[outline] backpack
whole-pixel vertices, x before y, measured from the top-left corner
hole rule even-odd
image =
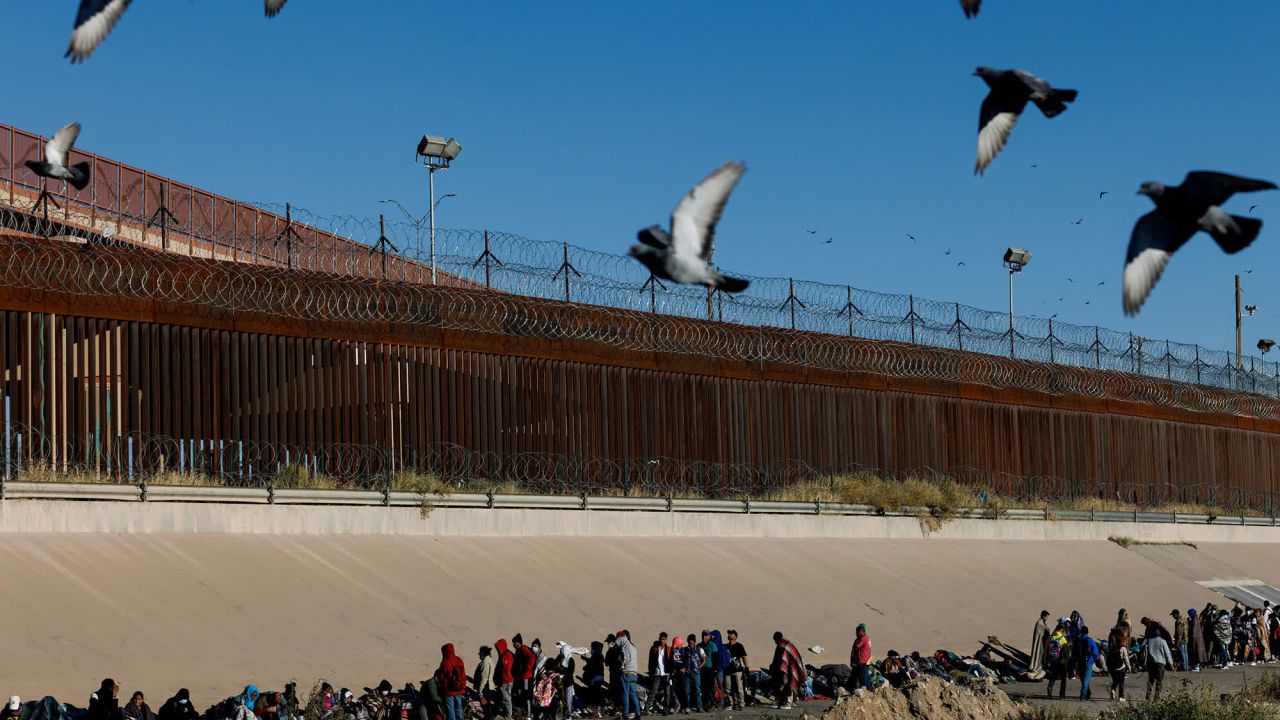
[[[1061,660],[1062,652],[1062,646],[1059,642],[1051,640],[1048,646],[1048,657],[1050,664],[1056,664]]]

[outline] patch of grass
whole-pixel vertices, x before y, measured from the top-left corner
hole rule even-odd
[[[1125,536],[1109,536],[1108,540],[1118,545],[1123,548],[1127,549],[1132,546],[1135,542],[1133,538]]]
[[[424,520],[429,515],[436,505],[436,501],[441,500],[453,494],[455,487],[432,473],[426,475],[408,471],[401,471],[393,474],[390,479],[390,490],[398,492],[410,492],[418,494],[421,498],[420,515]]]
[[[1239,700],[1274,704],[1280,703],[1280,673],[1268,672],[1262,675],[1252,684],[1247,686],[1238,696]]]
[[[292,464],[280,467],[273,479],[273,487],[281,489],[337,489],[341,487],[340,482],[322,473],[314,473],[308,468],[301,465]]]
[[[1254,704],[1239,696],[1223,701],[1212,687],[1207,686],[1196,689],[1185,688],[1164,694],[1159,700],[1138,702],[1106,710],[1099,717],[1104,720],[1272,720],[1276,717],[1274,709],[1261,704]]]

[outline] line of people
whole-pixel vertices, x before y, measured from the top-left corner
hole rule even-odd
[[[1275,661],[1274,648],[1280,647],[1280,614],[1266,600],[1261,608],[1251,608],[1237,604],[1230,610],[1209,603],[1199,612],[1193,608],[1184,614],[1178,609],[1171,610],[1172,632],[1160,621],[1150,617],[1141,618],[1142,634],[1135,634],[1127,610],[1119,609],[1115,623],[1101,642],[1095,639],[1078,610],[1052,624],[1050,612],[1043,610],[1033,630],[1031,661],[1027,676],[1031,680],[1047,679],[1047,696],[1052,698],[1057,683],[1059,699],[1065,698],[1068,680],[1080,680],[1079,700],[1092,700],[1091,682],[1094,674],[1106,673],[1110,680],[1110,696],[1113,701],[1126,702],[1126,681],[1129,674],[1140,671],[1147,674],[1146,699],[1158,698],[1162,691],[1165,673],[1171,671],[1199,672],[1205,668],[1224,669],[1234,664]]]
[[[669,714],[745,708],[767,694],[778,708],[788,708],[807,679],[801,653],[781,632],[775,633],[773,660],[766,670],[755,670],[736,630],[708,630],[673,639],[664,631],[650,645],[643,694],[641,690],[640,654],[625,628],[582,649],[557,641],[554,655],[545,654],[539,638],[526,645],[520,634],[477,649],[478,660],[470,676],[452,644],[442,645],[440,663],[432,676],[415,687],[411,682],[398,691],[385,679],[360,695],[321,681],[307,699],[299,700],[294,682],[280,692],[264,692],[254,685],[199,712],[186,689],[180,690],[154,714],[140,690],[122,707],[119,698],[120,686],[113,678],[104,680],[84,708],[49,697],[24,703],[15,695],[0,711],[0,720],[302,720],[530,720],[550,720],[615,715],[632,720],[648,714]],[[575,655],[583,658],[579,685]]]

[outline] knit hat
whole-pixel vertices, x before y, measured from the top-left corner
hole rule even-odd
[[[20,705],[20,700],[19,696],[15,695],[9,698],[8,705],[8,709],[15,712],[19,709]]]
[[[517,632],[512,638],[513,644],[523,644],[523,639],[521,634]]]

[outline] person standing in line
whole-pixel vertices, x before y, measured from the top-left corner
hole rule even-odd
[[[1177,652],[1178,669],[1185,672],[1191,669],[1188,645],[1189,627],[1187,621],[1182,617],[1179,609],[1175,608],[1171,611],[1174,627],[1173,634],[1174,646]]]
[[[446,720],[464,720],[464,699],[467,683],[467,676],[463,660],[456,655],[454,645],[450,643],[441,647],[442,660],[436,674],[441,693],[444,697],[444,705]]]
[[[701,678],[702,669],[705,663],[702,650],[697,644],[697,637],[691,633],[687,636],[684,652],[684,689],[686,698],[685,707],[686,712],[694,710],[699,713],[706,711],[702,701]]]
[[[514,655],[508,648],[506,639],[500,639],[494,644],[498,655],[495,665],[495,680],[498,690],[498,703],[497,714],[505,720],[513,719],[513,695],[514,677],[513,673]]]
[[[610,633],[605,639],[606,649],[605,660],[608,673],[609,700],[619,709],[622,705],[621,652],[617,636]]]
[[[1031,647],[1029,668],[1027,673],[1030,679],[1038,679],[1044,675],[1048,656],[1048,644],[1051,632],[1047,623],[1051,613],[1043,609],[1033,629],[1033,641]]]
[[[650,681],[650,692],[648,712],[653,713],[660,709],[664,715],[670,713],[670,677],[671,651],[667,632],[661,632],[650,648],[648,660],[648,670]]]
[[[1081,625],[1078,632],[1077,643],[1081,650],[1082,655],[1078,665],[1081,683],[1080,701],[1086,701],[1091,700],[1091,692],[1090,683],[1093,673],[1094,667],[1099,655],[1099,649],[1095,640],[1091,637],[1087,626]]]
[[[473,675],[472,682],[480,698],[480,702],[484,712],[485,720],[492,720],[496,712],[498,688],[495,679],[495,673],[496,665],[492,657],[492,649],[488,646],[480,646],[478,653],[479,660]]]
[[[576,668],[576,663],[572,655],[572,648],[566,643],[562,641],[557,641],[556,646],[558,652],[557,657],[553,660],[555,671],[560,677],[560,698],[564,712],[564,720],[568,720],[573,716],[575,702],[576,688],[574,677]]]
[[[671,695],[674,700],[671,708],[672,712],[676,711],[675,705],[679,704],[679,710],[682,714],[688,706],[688,701],[685,691],[684,655],[685,651],[684,639],[677,633],[671,644],[669,671],[669,684],[672,690]]]
[[[727,634],[727,648],[730,658],[730,663],[727,676],[728,684],[728,692],[732,709],[742,711],[745,707],[746,702],[745,685],[744,679],[750,672],[749,658],[744,646],[740,643],[738,634],[735,629],[728,629]]]
[[[604,644],[599,641],[592,641],[590,648],[590,653],[586,658],[584,663],[582,677],[585,689],[585,702],[587,709],[593,713],[598,719],[607,703],[605,692],[605,665]]]
[[[623,720],[634,720],[644,715],[643,711],[640,705],[638,693],[638,654],[635,647],[632,643],[628,631],[622,630],[616,634],[620,657],[622,688],[622,709],[621,716]]]
[[[872,648],[866,624],[859,624],[856,628],[855,633],[856,637],[851,650],[850,664],[852,669],[851,684],[855,684],[855,688],[871,690]]]
[[[1149,701],[1160,697],[1163,687],[1163,681],[1166,669],[1172,669],[1174,662],[1169,647],[1163,635],[1157,632],[1149,632],[1145,640],[1146,667],[1147,675],[1146,699]]]
[[[710,630],[704,629],[701,633],[701,641],[699,645],[704,662],[701,672],[701,680],[703,695],[703,705],[709,711],[719,709],[715,700],[717,684],[716,685],[715,666],[718,655],[718,647],[712,637]]]
[[[1218,660],[1220,668],[1227,668],[1232,664],[1230,653],[1233,631],[1230,613],[1227,609],[1222,609],[1217,612],[1217,617],[1214,627],[1214,634],[1219,655]]]
[[[776,709],[790,709],[792,700],[806,680],[807,672],[800,654],[796,647],[779,631],[774,633],[775,652],[770,671],[775,690]]]
[[[1072,646],[1068,633],[1068,622],[1066,618],[1060,618],[1051,636],[1049,652],[1049,663],[1047,691],[1047,697],[1052,699],[1054,683],[1060,680],[1059,699],[1065,698],[1066,687],[1071,665],[1071,652]]]
[[[1111,679],[1110,698],[1123,703],[1127,702],[1125,692],[1125,681],[1129,670],[1128,651],[1121,641],[1124,629],[1118,626],[1112,629],[1108,637],[1108,645],[1106,657],[1106,666]]]
[[[524,715],[526,719],[532,718],[533,699],[532,692],[532,680],[536,665],[536,657],[532,650],[523,643],[522,635],[518,633],[512,637],[513,649],[513,674],[515,681],[513,697],[515,704],[524,710]]]
[[[1195,609],[1191,608],[1187,612],[1186,618],[1188,633],[1188,672],[1199,672],[1201,667],[1206,661],[1207,657],[1205,653],[1203,628],[1200,616]]]
[[[729,700],[726,682],[726,675],[728,671],[731,659],[722,635],[719,630],[711,630],[711,636],[712,644],[715,650],[712,660],[712,667],[715,685],[712,695],[713,699],[718,698],[716,709],[723,710]]]

